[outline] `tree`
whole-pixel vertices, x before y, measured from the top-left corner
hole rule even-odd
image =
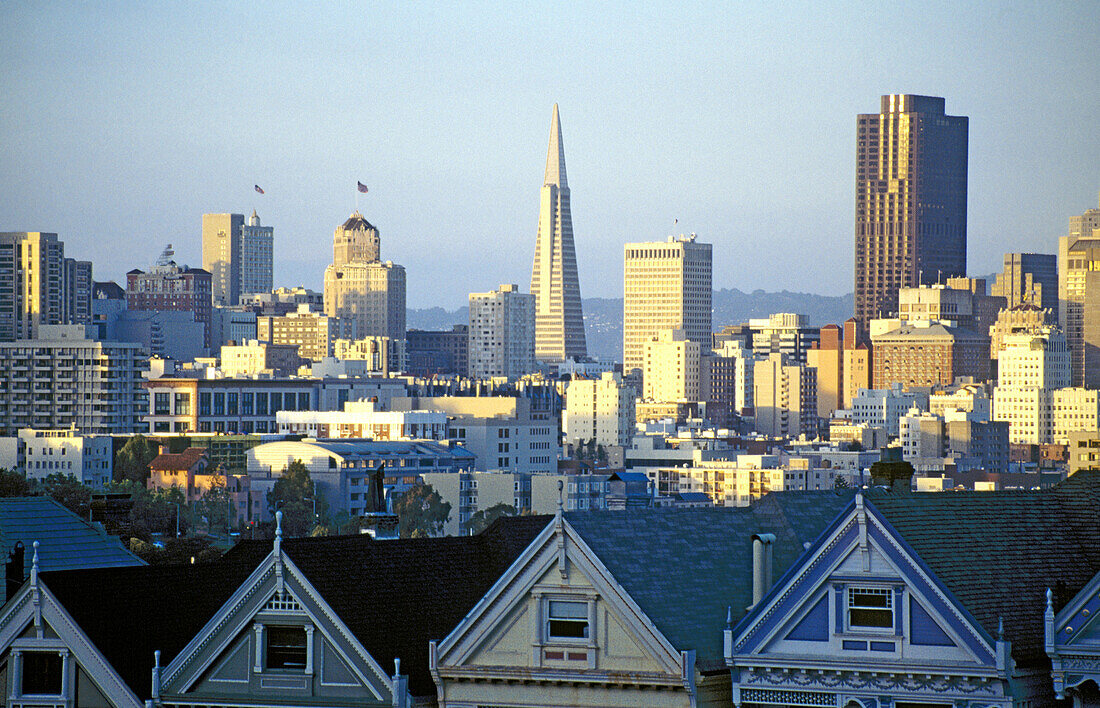
[[[514,506],[503,503],[499,503],[487,509],[480,510],[471,516],[469,520],[465,523],[464,533],[471,534],[479,534],[497,519],[503,516],[515,516],[517,512]]]
[[[284,536],[307,536],[314,526],[323,522],[327,515],[327,503],[323,496],[318,494],[307,467],[298,459],[288,465],[267,496],[268,505],[273,514],[278,511],[283,511],[282,528]],[[316,507],[316,517],[313,511]]]
[[[197,520],[202,520],[208,532],[229,532],[230,526],[232,498],[227,489],[224,477],[214,477],[212,486],[204,492],[202,496],[195,504],[194,515]]]
[[[26,479],[24,475],[16,471],[0,468],[0,497],[18,497],[31,495],[33,488],[32,483]]]
[[[419,483],[409,488],[394,504],[394,511],[399,517],[400,537],[405,538],[415,538],[441,535],[444,524],[450,519],[451,504],[442,500],[440,496],[430,485]]]
[[[150,474],[149,463],[159,454],[156,446],[150,443],[143,435],[138,434],[131,437],[115,455],[114,468],[114,481],[130,480],[144,486]]]
[[[180,488],[175,486],[168,489],[149,490],[134,486],[134,505],[130,515],[134,534],[147,537],[151,534],[158,533],[174,538],[178,527],[180,536],[184,536],[191,525],[185,496]]]
[[[59,472],[55,472],[46,477],[43,481],[43,488],[46,494],[81,518],[87,518],[91,503],[91,490],[71,475]]]

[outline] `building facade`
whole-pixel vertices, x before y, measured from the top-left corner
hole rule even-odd
[[[643,371],[643,398],[650,401],[664,402],[700,400],[700,343],[689,340],[683,329],[666,329],[656,333],[645,345]]]
[[[172,259],[174,252],[170,243],[148,273],[135,269],[127,272],[126,302],[128,310],[169,311],[181,311],[191,313],[194,321],[202,323],[204,328],[203,347],[211,347],[211,334],[213,279],[211,273],[203,269],[194,269],[185,265],[179,266]]]
[[[278,345],[294,345],[298,347],[298,353],[302,358],[317,361],[334,355],[334,342],[338,339],[347,339],[351,337],[340,319],[310,310],[309,304],[301,304],[297,311],[283,316],[256,316],[256,339]]]
[[[410,329],[406,333],[406,339],[409,362],[408,373],[415,376],[464,375],[468,374],[468,351],[469,329],[468,324],[455,324],[450,331],[441,331]]]
[[[1100,209],[1092,209],[1070,219],[1070,234],[1059,239],[1059,322],[1064,331],[1072,353],[1074,385],[1092,388],[1100,387]]]
[[[1058,299],[1058,267],[1056,254],[1016,253],[1005,253],[1003,271],[997,274],[991,289],[991,295],[1005,298],[1007,308],[1025,305],[1056,312]]]
[[[62,324],[64,296],[64,246],[55,233],[29,232],[0,232],[0,342],[39,337],[39,326]]]
[[[646,343],[664,329],[683,329],[688,340],[709,349],[711,342],[712,306],[712,245],[696,241],[695,235],[670,238],[665,242],[629,243],[624,246],[624,266],[623,373],[627,375],[643,370]]]
[[[242,229],[244,225],[244,216],[240,214],[204,214],[202,218],[202,268],[211,275],[211,292],[212,302],[222,306],[232,306],[238,304],[240,295],[241,271],[242,260],[241,255]]]
[[[232,304],[237,305],[245,295],[253,293],[270,293],[273,286],[273,227],[261,225],[257,214],[254,209],[246,225],[241,226],[241,242],[240,246],[239,291],[237,298]]]
[[[897,328],[871,337],[873,348],[873,386],[877,389],[884,389],[898,383],[907,388],[951,385],[959,377],[971,377],[982,382],[989,378],[988,337],[963,328],[925,321],[901,325]]]
[[[540,211],[530,289],[535,301],[535,319],[536,335],[535,356],[537,360],[552,363],[586,358],[587,351],[570,207],[570,198],[558,108],[556,103],[554,107],[543,185],[540,194]]]
[[[816,436],[818,432],[818,418],[816,370],[804,365],[788,363],[781,354],[772,354],[766,359],[756,361],[754,369],[754,392],[755,430],[763,434],[780,437]]]
[[[966,275],[967,218],[968,117],[946,115],[944,98],[913,95],[882,95],[879,114],[860,114],[857,119],[855,239],[855,317],[865,329],[871,319],[890,316],[897,311],[898,289],[939,282],[945,277]]]
[[[516,379],[535,370],[536,332],[535,295],[521,293],[515,284],[503,284],[496,290],[484,293],[469,293],[468,374],[471,378],[505,377],[509,379]]]
[[[594,439],[602,446],[629,446],[634,431],[636,390],[631,385],[624,383],[619,373],[605,372],[598,378],[573,378],[566,386],[566,409],[564,413],[564,439],[569,442]]]
[[[358,212],[356,212],[337,229],[334,236],[334,261],[324,272],[324,310],[327,315],[349,322],[353,338],[384,336],[394,339],[404,339],[406,311],[406,280],[404,267],[388,261],[379,261],[377,247],[378,231]]]

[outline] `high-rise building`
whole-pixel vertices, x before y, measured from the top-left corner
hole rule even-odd
[[[426,377],[451,374],[468,375],[468,357],[469,329],[468,324],[455,324],[450,331],[441,331],[410,329],[406,333],[410,375]]]
[[[1004,347],[999,354],[998,379],[993,395],[993,412],[995,420],[1008,422],[1010,426],[1010,441],[1016,443],[1039,444],[1051,442],[1054,434],[1055,394],[1069,386],[1071,377],[1071,358],[1065,336],[1055,328],[1044,327],[1035,333],[1010,334],[1004,337]]]
[[[232,304],[237,304],[244,295],[255,293],[271,293],[273,285],[273,227],[261,225],[258,215],[254,209],[247,224],[241,227],[241,254],[240,281],[238,297]]]
[[[753,378],[754,392],[755,430],[766,435],[786,437],[808,436],[816,437],[818,430],[816,369],[802,364],[787,361],[786,357],[780,354],[770,354],[767,358],[755,361]]]
[[[805,315],[793,313],[776,313],[764,318],[754,318],[749,320],[748,329],[751,334],[751,347],[756,356],[765,357],[772,353],[780,353],[787,357],[790,362],[806,363],[807,351],[821,338],[819,329],[808,325],[808,320]]]
[[[37,338],[39,326],[62,323],[64,294],[64,255],[63,244],[54,233],[30,232],[0,232],[0,341]]]
[[[1100,208],[1087,210],[1083,215],[1070,217],[1068,235],[1059,239],[1059,296],[1058,317],[1071,351],[1073,385],[1100,389]]]
[[[170,243],[148,273],[135,268],[127,273],[126,297],[128,310],[161,311],[182,311],[192,313],[193,321],[203,323],[204,335],[204,347],[211,347],[211,299],[212,277],[206,270],[177,265],[172,259],[174,252]]]
[[[701,348],[699,343],[689,340],[682,329],[668,329],[658,332],[644,347],[643,396],[646,400],[663,402],[700,400],[700,368]]]
[[[897,312],[897,297],[899,288],[941,282],[944,277],[966,275],[967,171],[968,117],[946,115],[944,98],[913,95],[882,95],[879,114],[860,114],[857,119],[856,202],[855,219],[855,317],[865,329],[871,319],[887,317]]]
[[[587,351],[570,207],[570,198],[557,103],[553,110],[551,130],[543,185],[541,189],[539,222],[531,280],[531,293],[535,298],[536,330],[536,360],[553,363],[586,357]]]
[[[1015,253],[1005,253],[1003,272],[997,274],[991,290],[992,295],[1006,298],[1006,308],[1011,308],[1021,305],[1031,305],[1041,309],[1056,311],[1058,295],[1058,273],[1057,256],[1053,254]]]
[[[405,335],[406,313],[406,280],[404,267],[388,261],[378,261],[379,250],[371,245],[378,242],[378,232],[358,211],[334,231],[334,262],[326,268],[324,279],[324,310],[327,315],[350,321],[353,339],[381,336],[403,341]]]
[[[74,324],[90,324],[92,320],[92,293],[94,285],[91,261],[81,261],[66,257],[63,262],[63,303],[62,322]]]
[[[505,377],[515,379],[534,371],[536,333],[534,295],[520,293],[516,284],[502,284],[497,290],[483,293],[469,293],[468,357],[469,377],[474,378]]]
[[[623,370],[625,376],[643,370],[646,343],[663,330],[683,329],[687,339],[709,349],[711,342],[712,305],[712,245],[698,242],[694,234],[690,236],[670,237],[664,242],[627,243],[624,248],[624,265]]]
[[[573,378],[566,386],[566,409],[563,417],[565,438],[568,442],[585,441],[595,439],[597,443],[606,447],[616,446],[629,447],[634,430],[636,390],[631,386],[624,383],[620,374],[605,371],[600,378]]]

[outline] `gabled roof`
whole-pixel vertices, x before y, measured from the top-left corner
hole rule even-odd
[[[190,447],[179,453],[161,453],[149,463],[150,470],[173,471],[182,471],[189,470],[201,460],[207,457],[207,452],[205,448],[198,448]]]
[[[118,538],[107,534],[101,525],[85,521],[51,498],[43,497],[0,498],[0,545],[5,563],[17,541],[24,544],[24,578],[29,576],[34,553],[32,544],[38,540],[39,569],[43,571],[102,567],[141,566],[144,562],[125,549]]]
[[[806,549],[804,545],[815,540],[850,502],[852,493],[823,492],[789,492],[769,494],[748,507],[680,509],[667,508],[601,512],[573,512],[564,516],[658,629],[679,650],[695,649],[700,670],[713,671],[723,667],[722,633],[729,607],[735,624],[752,602],[752,534],[773,532],[777,538],[773,546],[773,577],[778,579]]]
[[[1046,588],[1054,589],[1056,611],[1069,602],[1100,569],[1100,471],[1081,471],[1048,491],[957,492],[917,494],[892,494],[876,489],[867,494],[869,505],[875,508],[991,637],[997,638],[998,620],[1003,618],[1006,639],[1012,642],[1013,656],[1020,666],[1045,665],[1049,662],[1042,647]]]

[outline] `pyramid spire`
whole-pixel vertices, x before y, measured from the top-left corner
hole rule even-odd
[[[544,185],[555,185],[561,188],[568,188],[567,180],[563,141],[562,140],[558,106],[555,102],[553,109],[552,121],[544,179]]]

